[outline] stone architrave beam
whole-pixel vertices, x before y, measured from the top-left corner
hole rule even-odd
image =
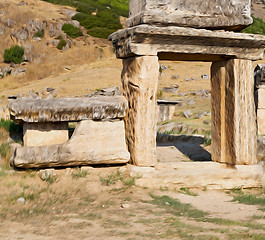
[[[127,22],[127,26],[130,27],[141,24],[146,24],[163,26],[178,26],[198,28],[220,29],[231,30],[240,30],[252,23],[252,19],[250,15],[250,0],[162,0],[130,0],[129,10],[129,18]]]
[[[223,31],[217,31],[172,26],[166,27],[161,27],[145,25],[140,25],[134,27],[118,31],[110,35],[109,39],[113,44],[116,50],[116,56],[119,58],[125,58],[135,56],[151,56],[149,55],[157,56],[158,54],[159,59],[176,60],[209,61],[219,61],[223,59],[228,59],[232,58],[254,60],[258,60],[263,58],[263,52],[265,44],[265,37],[258,35],[238,33]]]
[[[212,151],[211,152],[213,161],[224,163],[231,165],[237,165],[244,164],[251,165],[257,163],[256,154],[256,118],[254,100],[254,85],[253,62],[249,60],[232,59],[227,61],[213,62],[211,69],[211,76],[212,126],[212,145]]]
[[[30,123],[51,122],[61,122],[78,121],[88,119],[98,120],[107,119],[123,118],[125,117],[128,104],[125,98],[121,96],[110,97],[106,96],[101,97],[81,98],[69,98],[47,99],[36,99],[24,98],[11,101],[9,109],[11,118],[16,121],[22,121]]]

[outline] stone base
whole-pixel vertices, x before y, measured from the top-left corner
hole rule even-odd
[[[26,147],[41,146],[66,143],[65,142],[69,139],[68,128],[68,123],[66,122],[44,123],[25,123],[24,121],[23,126],[23,138],[24,146]]]
[[[171,120],[173,118],[175,110],[175,105],[164,104],[161,104],[157,105],[157,120],[158,122],[167,121]]]
[[[126,147],[125,139],[124,122],[119,120],[111,122],[107,121],[102,121],[82,120],[76,128],[72,137],[69,141],[63,144],[34,147],[23,147],[16,145],[12,147],[11,158],[11,165],[21,168],[32,168],[77,166],[91,164],[119,164],[126,163],[130,160],[130,155]]]
[[[265,187],[265,169],[263,165],[256,165],[248,166],[240,165],[233,168],[228,168],[226,164],[222,164],[211,162],[181,162],[177,163],[158,163],[155,168],[145,167],[138,167],[130,165],[128,167],[130,172],[130,176],[137,176],[136,185],[143,187],[153,188],[157,189],[161,188],[169,188],[171,189],[184,187],[187,188],[212,189],[222,189],[245,188],[256,188]]]

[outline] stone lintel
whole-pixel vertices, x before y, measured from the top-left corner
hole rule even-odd
[[[10,102],[10,114],[12,119],[16,121],[22,121],[31,123],[36,122],[61,122],[78,121],[88,119],[98,120],[109,119],[123,118],[125,117],[128,104],[125,98],[121,96],[109,97],[107,96],[101,97],[81,98],[69,98],[47,99],[37,99],[25,98],[14,100]]]
[[[258,60],[263,58],[263,52],[265,44],[265,37],[258,35],[231,32],[218,30],[214,31],[210,30],[171,26],[167,27],[161,27],[146,25],[141,25],[121,30],[120,30],[110,35],[109,39],[113,44],[116,50],[116,54],[117,58],[126,58],[134,56],[140,56],[145,55],[154,56],[158,55],[161,59],[174,60],[181,60],[216,61],[222,59],[227,59],[232,58],[252,60]]]

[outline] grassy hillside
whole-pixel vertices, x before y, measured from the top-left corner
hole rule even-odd
[[[257,17],[259,18],[254,18],[256,17],[252,16],[253,20],[253,22],[249,27],[245,28],[242,32],[246,33],[250,33],[255,34],[265,35],[265,23],[262,18]]]
[[[42,0],[48,2],[55,4],[66,5],[70,6],[75,7],[78,12],[73,18],[74,20],[78,20],[82,26],[86,28],[89,35],[96,37],[103,38],[107,38],[109,35],[117,30],[122,28],[120,21],[120,16],[128,17],[129,0]]]

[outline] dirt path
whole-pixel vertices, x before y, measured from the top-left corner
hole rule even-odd
[[[0,239],[25,239],[29,240],[56,239],[160,239],[252,239],[250,236],[260,236],[254,239],[264,239],[265,229],[264,221],[265,215],[263,211],[258,210],[259,206],[250,206],[232,202],[232,197],[222,191],[207,191],[195,190],[196,196],[190,196],[191,191],[181,189],[173,191],[145,189],[133,185],[133,179],[128,176],[126,172],[119,172],[120,166],[111,168],[95,168],[54,170],[54,176],[48,181],[41,181],[38,172],[33,171],[27,172],[15,172],[2,169],[0,180]],[[22,196],[26,202],[17,202]]]

